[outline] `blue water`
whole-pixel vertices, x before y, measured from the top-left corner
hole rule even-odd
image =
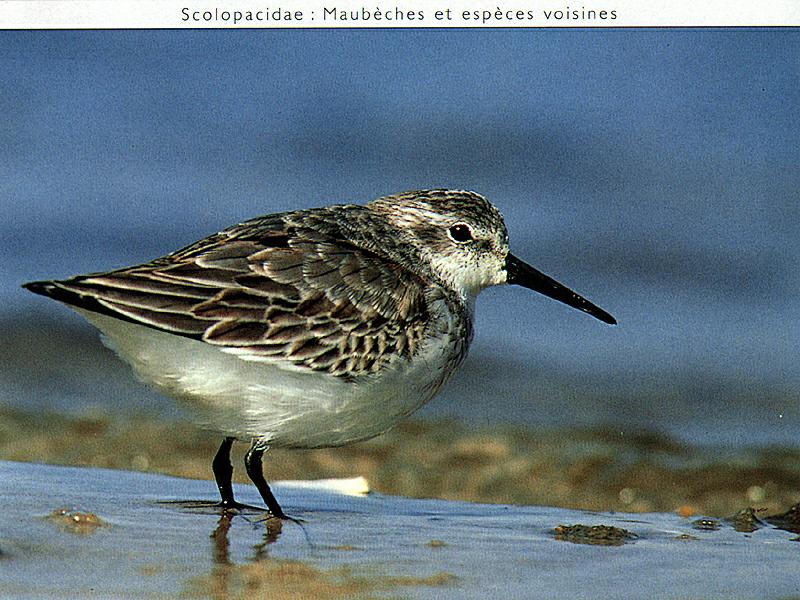
[[[39,599],[70,597],[159,598],[203,595],[221,597],[280,595],[284,589],[289,597],[386,597],[438,600],[442,598],[481,599],[489,597],[543,599],[603,598],[613,600],[686,598],[764,600],[796,597],[800,590],[795,533],[765,524],[752,533],[742,533],[723,521],[718,530],[697,530],[690,521],[674,514],[589,512],[548,507],[493,505],[396,497],[373,493],[365,497],[347,496],[325,488],[279,482],[272,487],[289,514],[303,519],[302,527],[287,521],[280,528],[257,513],[222,517],[211,508],[191,507],[215,495],[212,482],[114,470],[62,467],[0,461],[1,499],[5,508],[0,519],[4,557],[0,585],[6,596]],[[633,537],[620,546],[578,544],[556,539],[554,528],[575,524],[622,528]],[[73,530],[47,515],[63,507],[73,512],[90,512],[108,525]],[[261,504],[254,486],[235,485],[236,497],[247,503]],[[413,580],[444,573],[453,577],[444,585],[413,585]],[[279,561],[299,561],[308,571],[279,570]],[[407,586],[392,585],[390,577],[409,578]],[[257,563],[263,570],[234,570]],[[324,587],[330,581],[339,588]]]
[[[620,320],[613,328],[521,288],[490,290],[479,301],[474,367],[488,358],[537,375],[522,394],[503,393],[503,382],[489,377],[486,388],[498,391],[492,403],[461,405],[453,390],[441,411],[532,422],[617,421],[656,425],[662,418],[711,437],[743,422],[760,422],[766,438],[792,436],[800,423],[800,321],[796,307],[800,278],[800,168],[800,30],[290,31],[4,32],[0,38],[0,319],[18,322],[45,311],[55,319],[66,318],[64,309],[18,288],[23,281],[108,269],[145,261],[256,214],[343,201],[365,202],[377,196],[411,188],[441,186],[474,189],[490,197],[506,215],[514,253],[598,303]]]

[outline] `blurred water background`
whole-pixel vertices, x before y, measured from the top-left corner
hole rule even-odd
[[[116,268],[152,259],[236,222],[260,214],[339,202],[366,202],[380,195],[422,187],[464,187],[487,195],[505,213],[514,253],[615,314],[620,324],[613,328],[521,288],[492,289],[479,298],[476,338],[468,363],[453,383],[421,412],[422,417],[454,416],[469,422],[572,426],[604,424],[665,432],[694,443],[721,445],[797,443],[800,423],[798,290],[800,286],[800,31],[779,29],[651,30],[343,31],[265,31],[3,32],[0,41],[0,323],[0,402],[29,409],[78,410],[93,404],[122,412],[144,410],[174,416],[172,404],[135,382],[70,310],[20,289],[21,282]]]

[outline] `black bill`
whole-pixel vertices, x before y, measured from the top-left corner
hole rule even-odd
[[[506,269],[508,274],[507,283],[519,285],[533,290],[584,312],[604,322],[612,325],[617,323],[613,316],[550,277],[542,273],[509,253],[506,259]]]

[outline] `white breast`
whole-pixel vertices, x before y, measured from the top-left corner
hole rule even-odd
[[[262,438],[271,445],[306,448],[336,446],[373,437],[387,430],[432,398],[463,358],[469,340],[458,337],[455,318],[441,302],[430,334],[412,361],[397,359],[381,372],[351,381],[281,362],[253,362],[244,360],[201,341],[170,334],[103,315],[78,309],[80,313],[105,334],[105,342],[132,366],[141,379],[184,405],[201,426],[229,436]]]

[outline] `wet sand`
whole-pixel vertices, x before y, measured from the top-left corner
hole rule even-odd
[[[444,421],[411,421],[373,440],[343,448],[309,451],[272,449],[265,457],[266,476],[273,480],[366,477],[372,490],[393,495],[504,504],[545,506],[602,511],[645,512],[676,512],[687,517],[697,514],[726,517],[751,506],[761,514],[778,514],[800,501],[800,448],[781,447],[726,450],[685,446],[663,435],[624,432],[613,428],[575,429],[477,428]],[[39,414],[6,407],[0,409],[0,459],[151,472],[207,480],[211,478],[210,463],[220,441],[217,436],[188,425],[145,416],[132,418],[96,412],[77,416]],[[247,483],[242,463],[247,444],[235,444],[233,455],[236,482]],[[215,486],[209,483],[209,497],[215,496]]]

